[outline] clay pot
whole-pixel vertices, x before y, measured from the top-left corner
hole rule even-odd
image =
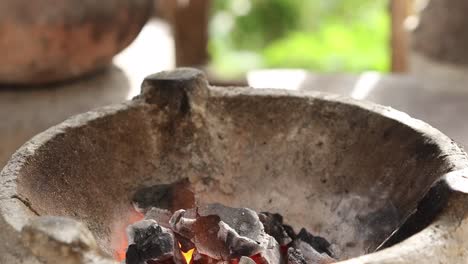
[[[0,83],[35,84],[60,81],[78,77],[105,67],[111,62],[113,56],[129,45],[138,34],[152,12],[152,0],[146,0],[43,0],[2,0],[0,4],[0,56],[2,60],[0,67]]]

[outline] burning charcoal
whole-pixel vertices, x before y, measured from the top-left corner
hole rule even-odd
[[[153,260],[146,261],[146,264],[177,264],[174,261],[174,259],[166,259],[168,260],[160,261],[151,261]],[[185,264],[184,262],[183,264]]]
[[[171,219],[172,214],[169,210],[157,208],[154,207],[149,210],[146,213],[144,218],[147,219],[155,220],[158,224],[159,225],[166,228],[170,228],[169,223],[170,217]]]
[[[194,253],[196,253],[195,245],[188,239],[176,233],[173,233],[174,237],[174,242],[175,246],[174,253],[173,261],[178,264],[187,264],[191,262],[186,260],[189,255],[193,260]]]
[[[288,236],[293,240],[295,239],[297,235],[296,234],[294,230],[291,226],[284,224],[283,223],[283,227]]]
[[[250,257],[242,256],[240,259],[238,264],[256,264],[256,262],[252,259]]]
[[[219,216],[219,219],[235,230],[239,235],[248,237],[254,239],[264,232],[264,229],[262,224],[259,220],[257,213],[249,209],[245,208],[234,208],[221,205],[221,204],[216,203],[212,204],[206,205],[191,209],[185,211],[183,217],[186,219],[190,219],[194,220],[200,216],[207,216],[212,215]]]
[[[279,214],[274,214],[266,212],[263,212],[258,214],[259,218],[263,225],[266,233],[275,238],[278,243],[282,246],[289,244],[292,240],[289,236],[285,229],[283,225],[283,217]]]
[[[300,240],[305,242],[307,243],[314,248],[317,252],[321,253],[325,253],[329,255],[330,256],[334,256],[334,253],[330,250],[331,244],[324,238],[319,236],[315,236],[310,233],[304,228],[302,228],[298,235],[297,234],[296,240]]]
[[[186,210],[180,210],[175,213],[170,221],[171,228],[177,233],[191,240],[195,245],[200,254],[206,255],[217,260],[228,260],[244,256],[250,256],[259,254],[265,259],[267,263],[280,263],[280,255],[279,246],[275,239],[264,232],[263,226],[255,212],[249,209],[243,208],[236,208],[226,207],[219,204],[211,204],[184,211]]]
[[[299,234],[298,237],[293,243],[293,248],[301,253],[307,264],[327,264],[336,262],[336,260],[330,257],[327,253],[323,252],[324,253],[319,253],[314,247],[307,242],[303,241],[304,240],[299,239]],[[292,254],[298,256],[297,252]],[[289,258],[288,256],[288,260],[289,262]],[[289,249],[288,252],[289,254]]]
[[[178,222],[173,227],[176,233],[191,240],[195,245],[199,253],[213,257],[216,259],[226,259],[229,257],[229,248],[217,237],[220,229],[219,224],[221,222],[219,216],[213,215],[201,216],[196,219],[187,219],[184,217],[180,217]],[[224,256],[220,258],[217,256]]]
[[[228,246],[230,257],[250,256],[261,252],[262,250],[261,246],[259,241],[264,239],[260,237],[256,240],[251,239],[247,237],[241,236],[232,228],[228,225],[220,220],[219,225],[218,237],[221,238],[224,243]],[[270,241],[264,241],[267,243],[266,247],[275,246],[270,244]],[[268,236],[268,239],[271,238],[273,242],[275,240]],[[267,238],[267,235],[264,237]]]
[[[132,201],[136,210],[142,213],[145,213],[149,210],[154,207],[168,210],[172,212],[185,208],[193,208],[195,205],[195,200],[194,193],[189,189],[190,185],[189,180],[185,179],[171,184],[162,184],[140,189],[134,194]]]
[[[287,254],[287,258],[288,264],[308,264],[304,256],[300,250],[296,249],[292,248],[288,248]]]
[[[218,264],[219,260],[216,260],[208,256],[201,254],[196,250],[195,251],[193,257],[193,264]]]
[[[174,238],[171,231],[158,225],[156,221],[152,220],[143,220],[141,221],[129,226],[127,229],[129,244],[126,255],[127,256],[126,263],[129,264],[141,264],[148,260],[160,262],[172,258],[174,255]]]
[[[195,246],[189,239],[188,239],[176,233],[174,234],[179,247],[182,251],[186,252],[196,247]]]

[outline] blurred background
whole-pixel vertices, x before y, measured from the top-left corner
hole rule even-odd
[[[64,120],[68,117],[94,108],[127,100],[138,94],[143,78],[152,73],[184,66],[194,67],[204,70],[213,85],[247,85],[257,88],[275,88],[332,92],[391,106],[430,123],[464,145],[468,145],[468,125],[463,118],[468,112],[467,66],[468,62],[468,18],[463,10],[468,10],[468,2],[461,0],[180,0],[59,0],[1,0],[0,5],[0,121],[0,168],[4,165],[12,153],[32,136]]]
[[[387,0],[280,0],[261,1],[249,0],[228,1],[216,0],[212,4],[212,13],[209,25],[209,40],[208,49],[211,60],[210,66],[215,72],[227,77],[240,77],[248,71],[258,68],[300,68],[318,72],[359,72],[371,70],[383,72],[391,71],[390,24],[391,16]]]

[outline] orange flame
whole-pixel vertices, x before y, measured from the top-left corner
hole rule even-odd
[[[114,252],[114,258],[119,261],[125,260],[126,256],[126,252],[128,245],[127,235],[125,230],[127,226],[144,219],[144,215],[140,213],[133,210],[128,210],[129,214],[124,217],[121,217],[118,222],[114,223],[114,226],[112,232],[112,240]]]
[[[185,260],[186,264],[190,264],[192,259],[195,248],[193,248],[189,250],[186,252],[182,251],[182,246],[179,241],[178,243],[181,253]]]

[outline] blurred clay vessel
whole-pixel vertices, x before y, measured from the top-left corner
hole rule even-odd
[[[131,43],[138,34],[152,12],[152,0],[6,0],[0,0],[0,83],[15,84],[37,84],[61,81],[75,78],[102,69],[111,63],[112,57]]]

